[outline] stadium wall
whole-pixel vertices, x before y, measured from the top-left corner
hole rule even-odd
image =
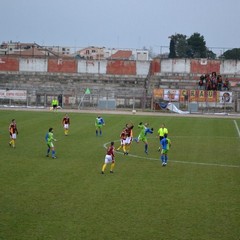
[[[48,72],[61,73],[73,73],[77,72],[77,65],[75,60],[61,59],[62,58],[58,59],[49,59],[48,62]]]
[[[64,88],[76,88],[76,81],[80,81],[86,85],[89,84],[104,87],[111,86],[111,84],[116,84],[116,87],[120,86],[127,89],[127,88],[138,85],[150,94],[154,88],[197,89],[199,78],[202,74],[214,72],[218,74],[222,74],[224,78],[228,78],[232,87],[240,88],[240,61],[226,60],[190,59],[154,59],[150,61],[116,60],[89,60],[69,58],[46,57],[40,58],[12,56],[0,56],[0,73],[4,78],[4,82],[0,80],[0,86],[4,88],[7,87],[13,89],[27,82],[31,87],[33,77],[29,78],[28,72],[33,76],[37,73],[41,74],[37,76],[45,75],[43,79],[39,77],[35,79],[33,86],[48,88],[50,86],[53,88],[60,83],[68,84]]]
[[[0,60],[0,71],[19,71],[19,60],[18,58],[8,57],[1,57]]]
[[[178,74],[202,74],[216,72],[223,75],[229,74],[236,75],[240,75],[240,61],[236,60],[219,60],[197,59],[154,59],[150,61],[116,60],[81,60],[70,58],[42,58],[10,56],[0,56],[0,71],[9,71],[32,72],[43,72],[76,73],[94,73],[118,75],[148,75],[149,70],[151,74],[167,73],[172,74],[180,73]]]

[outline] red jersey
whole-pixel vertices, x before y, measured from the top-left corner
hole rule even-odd
[[[16,123],[11,123],[9,126],[9,132],[12,134],[17,133],[17,128]]]
[[[107,155],[111,155],[113,159],[114,157],[114,146],[109,146],[107,150]]]
[[[132,129],[130,128],[126,128],[125,130],[127,138],[128,137],[132,137],[133,136]]]
[[[70,124],[70,118],[68,117],[64,117],[62,121],[63,124]]]
[[[122,140],[125,140],[127,136],[125,129],[121,132],[120,137]]]

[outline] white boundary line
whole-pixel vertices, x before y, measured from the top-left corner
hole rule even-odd
[[[240,139],[240,131],[237,124],[236,120],[233,120],[237,131],[238,132],[238,136]]]
[[[184,164],[190,164],[195,165],[210,166],[223,167],[234,168],[240,168],[240,165],[229,165],[223,164],[209,163],[193,162],[181,161],[173,160],[169,160],[169,162],[179,163]],[[160,159],[148,157],[134,155],[132,154],[127,155],[135,158],[137,158],[144,159],[154,161],[160,161]],[[107,145],[111,142],[108,142],[103,145],[104,148],[107,148]],[[124,155],[123,154],[122,152],[115,151],[116,153]],[[120,140],[116,140],[113,142],[115,142]]]

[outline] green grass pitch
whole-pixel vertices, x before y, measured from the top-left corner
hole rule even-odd
[[[207,118],[164,116],[117,115],[106,114],[102,115],[106,123],[103,129],[103,137],[96,137],[94,123],[97,113],[69,113],[71,121],[69,136],[64,136],[61,120],[66,112],[48,112],[5,110],[1,110],[0,125],[0,240],[70,239],[139,240],[178,239],[215,240],[236,240],[240,238],[240,138],[239,134],[240,118]],[[104,161],[105,151],[104,146],[111,141],[115,141],[115,147],[119,147],[119,134],[128,121],[134,122],[134,137],[138,136],[137,126],[139,122],[148,122],[154,129],[154,134],[149,135],[149,154],[145,156],[143,143],[133,143],[131,148],[130,155],[126,156],[120,153],[116,153],[116,165],[113,174],[109,174],[109,165],[105,174],[101,175],[101,168]],[[167,167],[162,167],[160,162],[158,149],[159,143],[156,132],[162,123],[166,124],[172,144],[169,154],[169,162]],[[54,127],[55,137],[59,140],[55,143],[57,159],[46,158],[46,147],[44,136],[50,127]],[[8,126],[12,118],[16,119],[18,126],[19,132],[15,149],[9,147]]]

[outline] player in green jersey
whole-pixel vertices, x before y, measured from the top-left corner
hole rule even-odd
[[[45,156],[49,157],[50,150],[52,153],[52,158],[54,159],[56,158],[54,145],[53,142],[56,141],[57,141],[54,137],[53,132],[53,128],[49,128],[49,132],[45,135],[45,139],[48,147],[47,151],[47,155]]]

